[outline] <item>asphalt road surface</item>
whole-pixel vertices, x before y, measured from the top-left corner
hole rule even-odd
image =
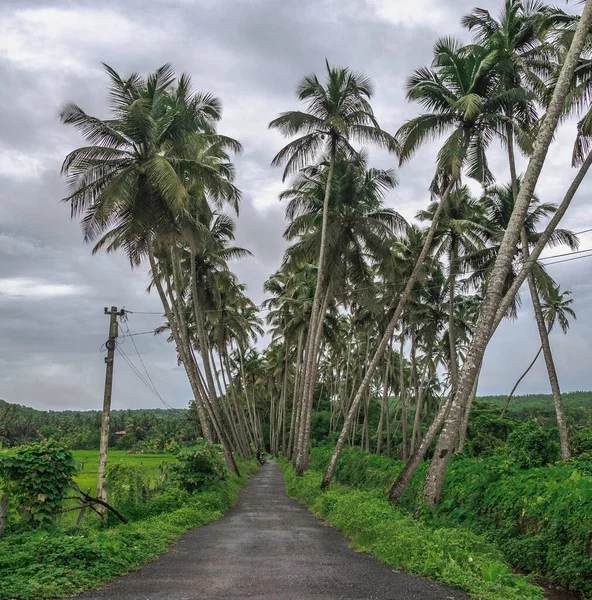
[[[164,555],[145,566],[142,570],[117,578],[105,586],[77,596],[82,600],[116,599],[121,600],[224,600],[249,598],[255,600],[348,600],[352,599],[409,600],[468,600],[466,594],[428,580],[398,572],[367,554],[355,552],[338,532],[324,525],[302,505],[286,495],[282,475],[275,463],[267,462],[241,492],[237,505],[216,522],[188,532]]]

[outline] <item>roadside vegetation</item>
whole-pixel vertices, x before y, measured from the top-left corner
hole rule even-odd
[[[161,554],[184,532],[217,519],[235,503],[239,490],[257,469],[257,462],[238,459],[242,474],[240,478],[228,471],[219,448],[200,444],[186,448],[172,447],[171,453],[156,457],[142,457],[146,462],[141,466],[138,455],[115,454],[107,478],[109,501],[128,522],[124,523],[111,513],[106,522],[88,506],[84,512],[67,510],[80,503],[80,499],[69,499],[75,493],[71,484],[85,484],[90,475],[96,484],[98,453],[84,452],[85,471],[81,470],[71,453],[55,442],[44,442],[0,453],[0,490],[7,491],[10,500],[8,518],[0,545],[0,599],[30,600],[65,597],[92,587],[140,566]]]

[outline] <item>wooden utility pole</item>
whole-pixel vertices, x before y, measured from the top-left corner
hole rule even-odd
[[[104,482],[108,454],[109,432],[114,361],[114,357],[116,345],[116,339],[118,336],[118,323],[117,318],[125,313],[124,311],[118,312],[117,307],[112,306],[110,310],[105,306],[104,313],[110,316],[109,337],[106,343],[107,355],[105,359],[106,367],[106,371],[102,417],[100,444],[100,450],[97,485],[97,498],[105,502],[107,501],[107,495]],[[108,512],[102,507],[99,508],[105,519]]]

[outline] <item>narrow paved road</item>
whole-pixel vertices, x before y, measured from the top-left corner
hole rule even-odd
[[[286,495],[282,475],[276,464],[267,462],[242,491],[237,505],[219,520],[185,534],[169,552],[147,565],[140,571],[118,578],[103,588],[81,594],[80,600],[116,599],[121,600],[228,600],[247,598],[262,600],[345,600],[349,599],[412,600],[468,599],[465,594],[430,581],[397,572],[367,554],[353,551],[338,532],[324,525],[303,506]]]

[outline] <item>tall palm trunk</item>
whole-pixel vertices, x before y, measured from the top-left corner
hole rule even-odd
[[[461,455],[465,453],[466,438],[470,413],[477,394],[479,378],[479,374],[475,379],[472,392],[465,410],[461,424],[458,447],[458,451]]]
[[[528,367],[520,377],[515,384],[512,389],[507,399],[501,414],[499,418],[503,419],[508,408],[510,402],[517,388],[521,382],[526,376],[530,371],[536,362],[543,349],[542,344],[531,362]]]
[[[205,373],[206,383],[206,393],[214,416],[213,421],[215,431],[220,440],[226,462],[235,475],[241,476],[233,456],[231,446],[222,421],[215,390],[215,385],[209,353],[209,344],[205,327],[203,311],[199,300],[196,277],[196,272],[195,255],[191,250],[190,255],[190,266],[191,270],[190,277],[195,321],[201,348],[201,355]],[[181,279],[178,273],[179,263],[173,255],[173,276]]]
[[[392,318],[378,346],[373,358],[368,367],[366,374],[357,391],[345,421],[332,456],[325,472],[321,485],[321,489],[328,487],[333,474],[358,406],[364,392],[368,386],[383,355],[394,331],[400,319],[402,312],[406,305],[414,285],[419,277],[430,250],[441,212],[450,195],[452,189],[459,177],[453,177],[442,196],[435,212],[423,246],[406,286],[402,293]]]
[[[293,447],[294,443],[295,432],[298,431],[298,427],[300,406],[298,390],[300,376],[304,337],[304,332],[302,329],[299,333],[298,338],[296,364],[294,379],[294,384],[292,404],[292,411],[289,434],[288,447],[288,453],[287,457],[291,459],[294,451]]]
[[[458,256],[458,240],[456,235],[452,234],[453,239],[451,245],[449,284],[449,313],[448,318],[449,332],[449,345],[450,359],[449,368],[451,388],[452,393],[455,393],[458,379],[458,360],[456,348],[456,344],[455,325],[454,320],[456,275]]]
[[[532,271],[527,278],[534,309],[535,315],[543,350],[543,353],[552,390],[554,401],[558,427],[559,431],[562,459],[566,462],[570,460],[571,454],[568,431],[558,378],[553,358],[548,334],[544,319],[537,288]]]
[[[148,253],[149,263],[152,271],[154,282],[172,333],[176,345],[179,358],[184,367],[187,376],[192,390],[199,421],[202,432],[205,438],[209,443],[213,443],[213,438],[208,420],[200,393],[198,388],[194,362],[188,355],[184,340],[179,329],[179,319],[169,304],[165,291],[160,280],[153,249],[152,242],[148,242]]]
[[[400,403],[402,414],[401,418],[402,428],[402,443],[401,456],[402,460],[406,460],[408,457],[407,444],[407,426],[408,414],[407,397],[404,372],[404,363],[405,365],[404,350],[405,334],[402,330],[401,335],[399,358],[399,389]]]
[[[423,397],[425,386],[426,375],[429,367],[433,350],[433,346],[430,344],[425,360],[425,364],[421,375],[421,379],[416,404],[416,408],[414,418],[414,422],[411,440],[411,453],[415,452],[416,441],[421,441],[421,413],[423,401]]]
[[[377,432],[377,443],[376,454],[380,455],[382,443],[383,422],[386,417],[387,424],[389,419],[388,410],[389,375],[390,369],[390,354],[387,354],[387,358],[385,368],[385,374],[383,380],[383,389],[381,409],[380,417]]]
[[[304,420],[303,426],[304,432],[310,429],[311,407],[315,386],[315,363],[318,345],[316,332],[318,328],[318,322],[324,320],[324,315],[321,311],[322,296],[324,291],[325,269],[326,237],[331,189],[336,157],[336,143],[334,139],[331,144],[329,169],[327,177],[323,207],[323,214],[317,278],[309,326],[302,391],[302,416]],[[301,476],[308,467],[308,447],[299,443],[307,436],[305,432],[301,438],[299,435],[298,452],[298,463],[296,467],[296,474]]]
[[[308,468],[309,447],[311,428],[311,422],[314,386],[313,385],[311,390],[305,393],[301,416],[298,455],[296,469],[296,474],[301,477]],[[316,330],[314,335],[312,348],[315,354],[312,358],[311,364],[312,368],[309,374],[309,383],[314,380],[316,383],[316,375],[318,364],[318,357],[316,356],[321,342],[323,330],[324,318],[319,318],[316,324]],[[321,309],[324,316],[328,302],[330,291],[330,286],[327,284]],[[309,328],[312,328],[312,319]],[[306,387],[306,380],[304,384]]]
[[[485,350],[489,342],[506,279],[512,262],[533,193],[537,183],[558,122],[563,112],[564,102],[571,86],[572,77],[587,38],[592,22],[592,0],[587,0],[584,9],[560,74],[550,103],[540,128],[521,188],[516,199],[514,209],[499,249],[488,283],[487,289],[473,336],[458,382],[457,391],[450,408],[450,412],[443,425],[427,475],[423,490],[423,499],[427,506],[434,507],[439,501],[445,474],[459,434],[459,424],[479,370]]]
[[[426,453],[440,430],[449,412],[453,396],[449,395],[446,401],[442,404],[428,430],[416,449],[412,454],[405,466],[391,487],[388,496],[390,501],[394,504],[399,501],[411,480],[418,466],[424,458]]]

